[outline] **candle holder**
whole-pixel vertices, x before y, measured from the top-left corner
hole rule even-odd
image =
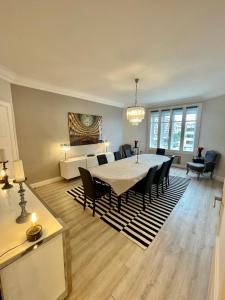
[[[26,181],[19,181],[21,182],[14,181],[14,182],[19,184],[19,188],[18,192],[20,195],[20,200],[19,204],[21,208],[21,213],[19,217],[17,217],[16,222],[16,223],[20,224],[24,223],[28,221],[30,217],[30,213],[26,211],[26,205],[27,201],[25,201],[25,196],[24,198],[25,193],[25,189],[23,187],[23,183]]]
[[[38,240],[42,235],[42,226],[40,225],[35,225],[31,227],[26,231],[27,240],[30,242],[33,242]]]
[[[135,152],[136,156],[136,164],[139,164],[139,147],[135,148],[134,149],[134,150],[136,153]]]
[[[7,169],[6,165],[8,162],[9,161],[4,161],[0,163],[4,164],[3,165],[3,167],[2,171],[4,172],[4,176],[1,181],[1,183],[5,183],[4,184],[2,188],[3,190],[12,188],[14,186],[10,184],[8,180],[8,176],[6,171]]]

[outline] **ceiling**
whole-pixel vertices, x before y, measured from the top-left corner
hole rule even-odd
[[[193,99],[203,100],[212,97],[225,94],[225,0],[163,0],[115,0],[111,1],[101,0],[77,0],[71,1],[51,0],[0,0],[0,76],[14,83],[57,92],[117,106],[127,106],[134,103],[134,77],[140,78],[139,91],[139,103],[146,104],[168,103],[176,101],[193,101]]]

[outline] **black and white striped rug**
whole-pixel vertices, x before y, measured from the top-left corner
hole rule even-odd
[[[144,212],[143,207],[142,194],[136,194],[130,191],[128,203],[125,202],[125,193],[122,198],[122,204],[120,213],[118,212],[117,205],[117,196],[112,192],[112,205],[110,208],[109,203],[108,196],[105,196],[96,202],[96,214],[105,222],[121,233],[123,234],[135,242],[140,246],[145,249],[149,246],[180,199],[185,191],[190,181],[190,179],[174,176],[170,176],[170,186],[165,190],[164,194],[160,194],[159,198],[156,197],[156,189],[153,185],[152,196],[152,203],[150,204],[146,195],[146,208]],[[83,186],[78,186],[66,192],[83,206],[84,195],[83,194]],[[92,202],[87,199],[87,205],[92,211]]]

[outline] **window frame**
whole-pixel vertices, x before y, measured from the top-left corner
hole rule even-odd
[[[200,130],[201,123],[202,107],[202,103],[192,103],[188,104],[184,104],[173,106],[154,107],[148,109],[148,116],[147,143],[147,147],[149,150],[153,150],[157,149],[155,148],[150,147],[150,142],[151,120],[151,112],[158,111],[159,113],[158,134],[157,147],[160,148],[160,143],[161,121],[161,115],[162,111],[166,110],[170,110],[170,118],[169,139],[169,148],[165,150],[170,153],[181,154],[193,154],[196,150],[199,144]],[[193,107],[193,105],[197,107],[196,130],[194,143],[194,147],[193,151],[183,151],[184,141],[185,126],[187,109],[189,107]],[[174,150],[170,149],[171,140],[172,120],[172,110],[175,109],[179,109],[179,108],[183,109],[182,121],[181,136],[180,149],[178,150]]]

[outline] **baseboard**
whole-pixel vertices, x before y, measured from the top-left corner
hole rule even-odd
[[[220,182],[224,182],[224,178],[225,177],[216,175],[212,177],[214,178],[214,179]]]
[[[184,169],[186,169],[186,166],[179,164],[172,164],[172,167]]]
[[[61,177],[55,177],[53,178],[52,178],[42,181],[30,184],[31,187],[34,188],[35,188],[49,184],[63,180],[63,178]]]

